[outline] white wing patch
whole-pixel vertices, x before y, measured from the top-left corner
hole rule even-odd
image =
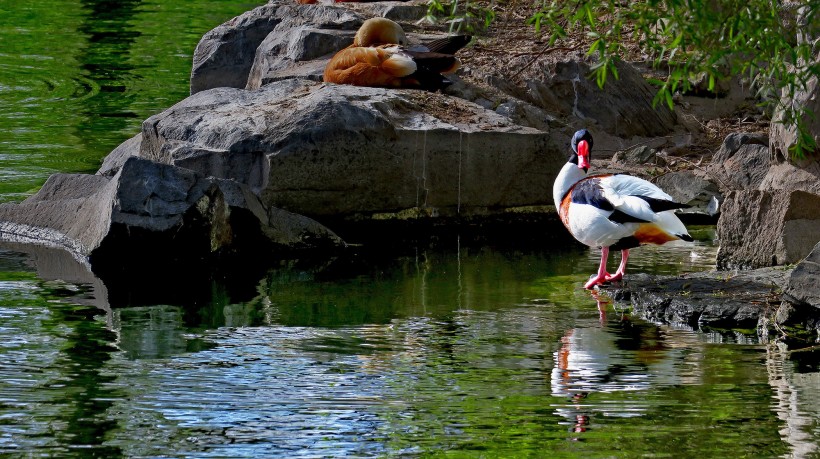
[[[403,51],[401,47],[396,46],[384,47],[382,48],[391,53],[391,55],[384,64],[395,70],[395,75],[401,77],[410,75],[417,70],[417,65],[413,60],[411,56]]]
[[[648,222],[655,222],[658,214],[651,209],[650,204],[640,196],[673,201],[672,197],[650,182],[640,178],[624,175],[614,175],[612,176],[602,177],[600,181],[604,196],[616,209],[629,215]]]
[[[632,196],[644,196],[657,199],[661,199],[673,201],[674,199],[654,184],[646,180],[631,176],[625,175],[614,175],[601,178],[601,183],[605,190],[609,189],[613,193],[617,195]]]

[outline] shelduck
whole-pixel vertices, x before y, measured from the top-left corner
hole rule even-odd
[[[639,178],[623,174],[587,175],[594,138],[587,129],[581,129],[575,133],[571,141],[572,154],[557,176],[553,189],[554,202],[562,222],[574,237],[585,245],[601,248],[601,260],[597,274],[592,276],[584,286],[587,290],[605,282],[620,280],[624,276],[630,249],[648,243],[660,245],[673,240],[694,241],[673,210],[690,206],[675,202],[672,197],[650,182]],[[610,274],[605,270],[610,250],[621,250],[621,261],[616,273]]]
[[[389,19],[378,17],[366,20],[356,34],[353,44],[334,55],[326,66],[323,76],[325,82],[363,86],[406,88],[417,88],[435,91],[447,86],[450,82],[444,75],[455,72],[460,66],[460,61],[454,54],[471,40],[470,36],[460,35],[447,37],[422,45],[410,46],[403,30],[400,25]]]

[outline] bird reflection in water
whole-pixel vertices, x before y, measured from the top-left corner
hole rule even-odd
[[[598,320],[580,320],[560,338],[560,347],[554,354],[554,365],[551,375],[551,391],[553,396],[564,398],[568,403],[556,406],[556,414],[566,419],[571,433],[582,433],[590,430],[595,414],[610,417],[631,417],[643,415],[644,410],[641,405],[628,397],[622,401],[628,406],[618,406],[610,401],[605,404],[596,403],[594,395],[598,393],[647,390],[656,377],[674,377],[674,359],[669,356],[659,327],[649,323],[634,323],[625,313],[608,317],[607,310],[611,305],[610,301],[596,292],[590,292],[597,304],[599,313]],[[582,437],[573,435],[572,440],[579,441]]]

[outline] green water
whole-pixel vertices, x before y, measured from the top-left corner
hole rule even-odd
[[[24,257],[6,252],[0,300],[0,453],[53,457],[411,457],[725,457],[817,456],[820,377],[815,359],[789,359],[750,336],[732,332],[700,332],[643,322],[580,287],[596,265],[596,254],[583,250],[533,251],[463,247],[457,238],[450,246],[407,254],[346,257],[316,268],[274,268],[258,281],[251,299],[237,302],[215,281],[208,302],[155,305],[105,310],[78,304],[95,293],[70,284],[41,280],[27,270]],[[708,240],[691,246],[635,251],[636,270],[655,272],[703,269],[715,254]]]
[[[748,335],[729,331],[697,331],[645,322],[580,288],[597,264],[597,253],[576,247],[510,248],[489,243],[478,245],[453,237],[432,247],[408,247],[400,253],[362,251],[319,265],[288,262],[248,281],[241,292],[217,280],[175,286],[164,301],[111,310],[105,300],[116,291],[38,277],[28,255],[0,249],[0,456],[23,457],[820,457],[820,370],[812,352],[788,356]],[[192,50],[203,32],[254,5],[218,1],[0,2],[0,202],[24,199],[53,172],[94,172],[107,151],[138,132],[142,120],[186,96]],[[667,273],[707,269],[714,263],[715,249],[709,229],[699,232],[697,244],[637,249],[630,260],[632,271]]]
[[[144,119],[169,107],[188,94],[187,76],[190,72],[193,49],[203,33],[224,21],[258,5],[249,2],[229,1],[169,1],[37,0],[30,2],[0,0],[0,199],[5,201],[22,199],[37,189],[50,174],[57,172],[95,172],[104,156],[120,143],[138,133]]]

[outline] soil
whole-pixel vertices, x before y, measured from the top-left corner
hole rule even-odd
[[[471,45],[459,51],[462,67],[470,70],[462,76],[464,80],[489,92],[498,91],[487,84],[488,75],[509,82],[524,90],[523,81],[537,77],[537,64],[568,59],[592,60],[585,55],[593,41],[582,31],[573,31],[565,38],[549,44],[549,31],[542,30],[537,34],[534,26],[527,22],[538,10],[532,3],[513,0],[505,3],[481,0],[470,4],[479,8],[491,8],[495,13],[495,18],[486,29],[481,20],[474,20],[466,27],[472,27],[475,39]],[[731,133],[768,133],[770,120],[743,80],[736,78],[724,84],[727,90],[718,95],[701,90],[692,94],[677,94],[674,98],[676,110],[681,121],[693,135],[690,143],[685,146],[666,150],[667,160],[662,166],[637,167],[626,171],[649,178],[676,170],[687,169],[704,169],[726,136]],[[638,43],[625,43],[626,54],[620,57],[637,67],[647,77],[663,80],[666,76],[662,71],[654,69]]]

